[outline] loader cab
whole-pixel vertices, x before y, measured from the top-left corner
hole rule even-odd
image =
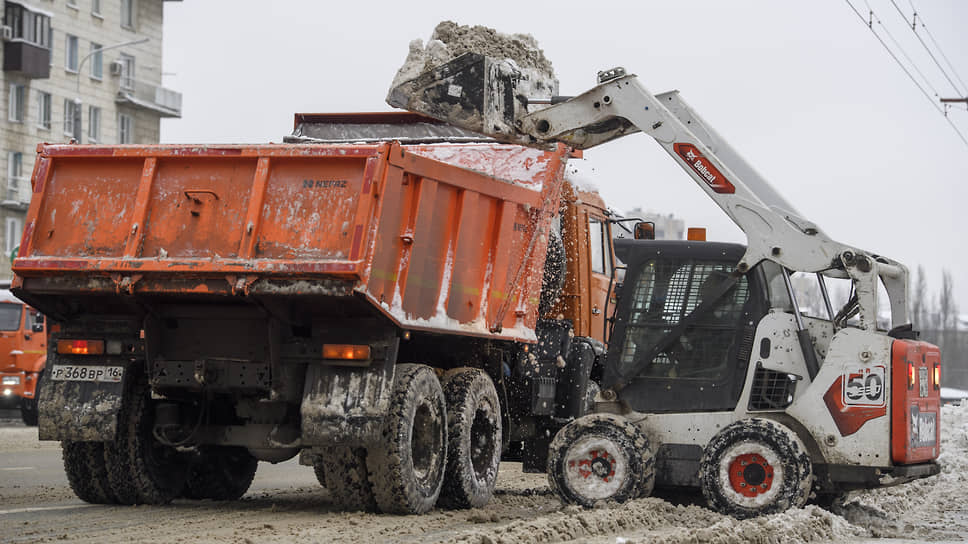
[[[621,239],[615,241],[616,256],[628,266],[624,283],[618,298],[602,387],[620,389],[619,397],[637,412],[701,412],[733,410],[742,392],[757,324],[770,308],[763,267],[756,267],[746,274],[731,279],[730,275],[745,251],[743,245],[707,242],[636,240]],[[695,312],[707,298],[716,298],[699,313]]]

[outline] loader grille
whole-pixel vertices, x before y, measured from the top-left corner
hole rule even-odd
[[[781,410],[793,403],[797,377],[787,373],[766,369],[758,364],[752,384],[749,403],[749,410]]]

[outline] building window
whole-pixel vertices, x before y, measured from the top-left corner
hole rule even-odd
[[[49,49],[51,44],[50,16],[33,12],[18,3],[6,2],[4,10],[4,25],[10,27],[13,39],[20,39],[45,48]]]
[[[16,218],[7,218],[6,223],[6,238],[5,251],[6,255],[9,255],[19,246],[22,232],[22,223],[20,219]]]
[[[97,16],[101,17],[101,4],[100,0],[92,0],[91,5],[91,14]]]
[[[134,29],[136,20],[136,8],[137,10],[136,0],[121,0],[121,26],[130,29]]]
[[[7,187],[5,200],[20,202],[20,189],[25,186],[26,180],[23,179],[23,156],[21,152],[13,151],[9,151],[7,155]]]
[[[120,113],[118,116],[118,140],[120,144],[128,144],[133,143],[133,118],[127,114]]]
[[[122,89],[133,90],[135,85],[135,57],[125,54],[121,54],[119,60],[121,64],[121,78],[120,85]]]
[[[49,130],[51,127],[51,104],[52,106],[51,94],[43,91],[38,91],[37,96],[37,107],[38,113],[37,124],[38,128]]]
[[[101,110],[101,108],[94,106],[89,106],[89,124],[88,135],[89,143],[96,143],[100,141]]]
[[[65,56],[65,67],[68,71],[77,72],[78,68],[78,37],[71,35],[66,35],[65,38],[66,49]]]
[[[75,121],[79,121],[79,105],[72,100],[65,98],[64,103],[64,132],[65,136],[74,137],[75,131]]]
[[[90,69],[90,77],[99,80],[103,79],[103,52],[99,51],[102,47],[102,45],[97,43],[91,42]]]
[[[24,118],[24,107],[26,95],[26,90],[23,85],[15,84],[10,84],[8,98],[8,120],[12,122],[23,122]]]

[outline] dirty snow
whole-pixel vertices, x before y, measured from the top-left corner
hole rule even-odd
[[[445,143],[441,144],[418,146],[408,146],[407,150],[412,153],[471,170],[538,192],[542,190],[544,178],[553,173],[549,172],[550,161],[553,155],[539,149],[497,143],[477,144],[455,144]]]

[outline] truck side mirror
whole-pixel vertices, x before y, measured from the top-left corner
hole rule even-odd
[[[653,222],[649,222],[636,222],[634,229],[634,238],[638,240],[655,240],[655,226]]]
[[[45,320],[43,314],[37,313],[34,318],[33,323],[31,328],[33,332],[44,332],[44,322]]]

